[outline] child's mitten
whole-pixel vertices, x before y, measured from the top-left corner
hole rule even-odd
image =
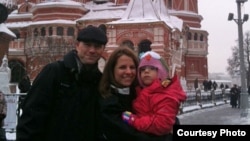
[[[133,116],[131,112],[127,111],[126,111],[122,113],[122,120],[128,124],[133,120]]]

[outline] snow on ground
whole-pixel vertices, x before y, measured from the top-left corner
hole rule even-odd
[[[179,115],[177,116],[181,119],[185,117],[187,117],[193,114],[201,114],[207,111],[215,110],[218,109],[230,106],[229,104],[223,104],[223,102],[220,104],[218,103],[217,105],[224,105],[222,106],[213,106],[213,104],[209,104],[203,105],[203,108],[202,108],[198,105],[191,106],[187,107],[185,107],[183,111],[185,111],[184,114]],[[250,125],[250,107],[248,110],[248,116],[246,117],[242,117],[238,114],[231,114],[231,115],[226,118],[229,119],[230,119],[230,123],[234,124],[238,125],[236,124],[243,125]],[[209,108],[212,107],[214,108]]]

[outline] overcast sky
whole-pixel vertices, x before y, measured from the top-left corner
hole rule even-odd
[[[208,45],[209,43],[208,52],[209,52],[208,57],[208,69],[209,73],[215,73],[220,72],[227,73],[226,68],[228,66],[227,59],[232,56],[232,52],[231,48],[239,43],[236,41],[238,38],[238,28],[236,22],[227,20],[228,16],[229,13],[233,13],[235,18],[237,19],[238,18],[237,11],[237,5],[236,0],[198,0],[199,14],[203,15],[203,20],[201,23],[202,27],[201,28],[208,31],[209,34],[208,39]],[[244,13],[250,15],[250,1],[248,1],[244,3],[245,4],[241,7],[242,11],[242,16]],[[243,33],[247,32],[245,31],[250,31],[250,18],[248,21],[243,24]]]

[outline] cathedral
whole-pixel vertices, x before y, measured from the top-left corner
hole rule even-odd
[[[17,83],[23,75],[27,73],[30,77],[32,81],[45,65],[59,59],[67,52],[75,47],[75,39],[79,30],[89,25],[97,26],[103,23],[107,28],[108,42],[105,49],[105,52],[100,60],[100,64],[103,67],[111,52],[122,44],[126,44],[139,55],[143,52],[150,50],[156,51],[166,59],[172,74],[177,73],[181,78],[186,80],[187,87],[193,87],[193,83],[196,78],[202,81],[208,78],[208,68],[207,64],[208,46],[208,32],[201,28],[201,22],[203,18],[198,11],[198,0],[15,0],[17,1],[10,0],[16,5],[16,9],[12,10],[8,16],[8,18],[4,24],[17,36],[8,42],[8,50],[4,54],[8,54],[9,66],[11,69],[11,83]]]

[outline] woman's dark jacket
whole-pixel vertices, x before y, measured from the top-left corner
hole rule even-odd
[[[106,98],[101,98],[100,102],[101,104],[101,115],[102,119],[101,121],[103,137],[105,141],[168,141],[171,137],[171,135],[167,136],[157,136],[149,134],[146,134],[138,131],[123,121],[121,116],[124,111],[132,111],[132,106],[131,108],[133,98],[134,98],[131,93],[135,93],[136,92],[131,90],[131,91],[130,95],[126,95],[118,93],[118,91],[112,88],[111,87],[111,91],[112,95]]]
[[[17,127],[17,141],[96,141],[99,134],[99,101],[98,84],[101,77],[101,73],[98,69],[97,64],[88,69],[83,65],[78,72],[76,51],[72,51],[65,55],[63,61],[61,61],[46,65],[36,78],[22,106],[23,112],[19,120]]]

